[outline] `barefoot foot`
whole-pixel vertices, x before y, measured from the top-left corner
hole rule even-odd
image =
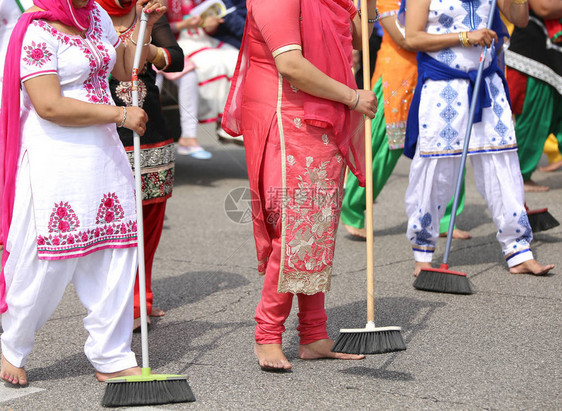
[[[472,238],[472,236],[469,231],[462,230],[458,229],[454,229],[453,232],[452,238],[455,239],[467,240]],[[440,237],[447,237],[447,232],[443,233],[440,233]]]
[[[562,168],[562,159],[561,161],[553,162],[546,166],[539,167],[539,171],[544,172],[552,172],[556,171],[561,168]]]
[[[150,317],[162,317],[165,315],[165,311],[157,307],[153,307],[151,313],[150,312]]]
[[[550,264],[544,266],[540,264],[535,260],[531,259],[510,268],[510,273],[515,274],[529,274],[533,275],[540,276],[547,274],[550,270],[554,268],[554,265]]]
[[[532,180],[529,180],[524,182],[524,191],[527,192],[546,192],[550,190],[549,186],[540,185]]]
[[[282,372],[290,370],[292,366],[283,353],[281,344],[260,344],[256,343],[254,346],[254,351],[260,366],[263,371],[275,371]]]
[[[10,383],[14,385],[27,386],[27,378],[26,373],[23,367],[16,367],[10,363],[6,360],[3,354],[1,356],[1,361],[0,378],[6,382]]]
[[[366,229],[364,228],[358,228],[344,224],[342,223],[347,232],[353,237],[364,240],[365,238],[366,240]]]
[[[140,332],[141,326],[141,317],[138,317],[134,319],[133,328],[133,332]],[[147,317],[147,325],[150,326],[151,324],[151,322],[150,317]]]
[[[138,367],[134,367],[115,372],[111,373],[106,373],[96,372],[96,377],[98,381],[103,382],[111,378],[126,376],[141,375],[141,368],[137,366]]]
[[[415,267],[413,275],[415,277],[417,277],[422,270],[428,268],[432,268],[431,263],[425,262],[415,262]]]
[[[331,348],[335,342],[331,339],[321,339],[309,344],[300,344],[298,351],[299,358],[306,360],[311,360],[315,359],[328,358],[348,360],[360,360],[365,358],[365,355],[348,354],[331,352]]]

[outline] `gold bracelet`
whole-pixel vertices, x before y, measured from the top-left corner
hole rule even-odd
[[[471,47],[472,45],[468,37],[468,32],[466,31],[462,32],[461,33],[461,42],[464,48],[465,47]]]
[[[528,0],[512,0],[512,3],[516,5],[523,5],[528,3]]]
[[[166,62],[164,55],[164,53],[160,47],[157,47],[157,53],[156,55],[150,62],[158,68],[165,66]]]

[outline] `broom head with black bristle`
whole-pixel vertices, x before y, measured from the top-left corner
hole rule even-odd
[[[429,291],[445,293],[460,294],[473,294],[473,289],[469,279],[468,278],[465,273],[449,270],[447,264],[441,264],[441,268],[425,268],[421,270],[413,284],[414,288],[425,291]]]
[[[380,354],[398,351],[406,350],[406,346],[402,336],[400,327],[375,327],[374,323],[369,321],[364,329],[342,329],[331,350],[333,352],[352,354]]]
[[[190,402],[196,401],[194,395],[188,383],[186,375],[176,375],[150,374],[150,368],[147,373],[143,367],[143,375],[133,376],[119,377],[106,380],[107,384],[105,394],[102,401],[102,406],[107,407],[154,405],[171,403]]]
[[[528,217],[531,228],[534,233],[544,231],[551,229],[560,225],[560,223],[549,213],[547,208],[542,209],[532,210],[527,210]]]

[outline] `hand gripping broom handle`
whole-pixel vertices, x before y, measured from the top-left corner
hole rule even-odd
[[[140,137],[137,132],[133,132],[134,154],[135,197],[136,201],[137,219],[137,228],[139,288],[140,299],[141,329],[142,357],[142,369],[149,369],[148,337],[147,316],[145,277],[144,238],[141,177],[140,150]],[[132,80],[132,106],[138,107],[138,71],[140,63],[147,24],[148,16],[144,11],[141,14],[137,44],[133,61]]]
[[[445,251],[442,264],[447,265],[452,241],[452,234],[454,227],[462,183],[464,176],[464,172],[471,133],[474,119],[476,103],[478,96],[482,79],[483,69],[484,63],[488,49],[488,47],[484,46],[480,57],[480,61],[471,99],[469,115],[459,170],[455,191],[451,216],[448,232]],[[491,29],[493,21],[493,18],[496,7],[497,0],[492,0],[486,28]]]
[[[366,183],[366,244],[367,278],[367,322],[374,326],[375,311],[374,302],[374,266],[373,227],[373,183],[372,160],[372,131],[371,119],[365,115],[365,161]],[[368,0],[362,0],[360,5],[361,11],[361,21],[363,77],[363,85],[365,90],[370,90],[370,66],[369,43],[368,16]]]

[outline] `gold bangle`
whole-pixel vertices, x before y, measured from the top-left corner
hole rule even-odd
[[[160,47],[157,47],[157,52],[156,56],[149,62],[151,63],[157,67],[160,68],[160,66],[164,66],[166,62],[164,55],[164,53]]]
[[[523,5],[528,3],[528,0],[512,0],[512,3],[516,5]]]
[[[462,32],[461,31],[461,36],[460,36],[463,47],[471,47],[472,45],[468,37],[468,32],[466,31]]]

